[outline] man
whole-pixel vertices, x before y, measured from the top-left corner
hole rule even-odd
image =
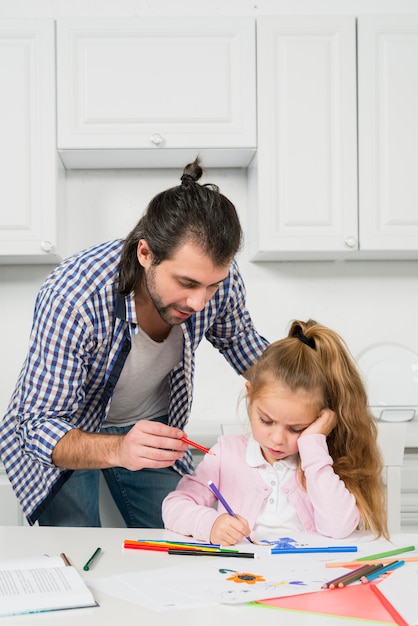
[[[159,193],[150,203],[146,212],[125,241],[111,241],[82,252],[64,261],[46,280],[37,297],[29,351],[5,417],[0,426],[0,453],[8,476],[30,524],[73,526],[100,526],[98,495],[100,470],[104,473],[109,489],[128,527],[162,527],[161,501],[175,488],[181,475],[193,471],[192,458],[186,444],[181,441],[192,405],[195,349],[205,336],[224,356],[238,373],[248,377],[249,371],[268,343],[255,330],[245,306],[245,288],[234,258],[241,245],[242,232],[234,206],[215,186],[197,183],[203,172],[198,158],[184,169],[181,185]]]

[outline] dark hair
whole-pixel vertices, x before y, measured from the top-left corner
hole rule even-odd
[[[119,292],[124,296],[138,288],[142,277],[142,268],[137,259],[137,246],[140,239],[145,239],[153,255],[153,264],[157,265],[173,256],[178,247],[187,241],[191,241],[201,248],[204,253],[208,255],[217,267],[231,262],[241,245],[242,239],[242,230],[236,210],[230,200],[220,193],[218,187],[213,184],[202,185],[197,182],[203,174],[199,156],[194,161],[186,166],[181,177],[182,184],[157,194],[150,202],[144,214],[134,228],[128,235],[124,243],[119,264]]]

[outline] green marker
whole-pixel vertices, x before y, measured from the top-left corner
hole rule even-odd
[[[358,558],[357,557],[356,561],[363,561],[376,560],[381,559],[399,554],[406,552],[415,550],[415,546],[410,546],[406,547],[400,548],[389,551],[376,554]]]
[[[98,547],[86,563],[83,568],[85,571],[89,571],[94,564],[95,561],[99,555],[102,551],[103,550],[99,547]]]

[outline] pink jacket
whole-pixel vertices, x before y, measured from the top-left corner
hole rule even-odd
[[[257,468],[251,467],[246,463],[246,450],[249,435],[226,435],[220,437],[212,449],[215,455],[205,455],[203,461],[198,465],[194,474],[185,476],[181,479],[176,490],[168,495],[163,502],[162,513],[164,524],[166,528],[208,543],[212,526],[216,518],[226,512],[220,502],[217,510],[213,506],[217,501],[207,483],[212,480],[233,510],[246,518],[251,530],[272,489],[261,478]],[[280,488],[287,494],[307,532],[318,532],[326,536],[337,538],[346,537],[356,529],[359,523],[359,513],[354,496],[347,490],[343,482],[333,470],[333,461],[329,454],[325,435],[311,434],[298,439],[302,467],[306,478],[306,491],[297,483],[296,473]]]

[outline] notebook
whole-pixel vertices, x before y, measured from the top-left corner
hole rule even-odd
[[[0,561],[0,617],[20,614],[95,606],[97,605],[91,592],[78,572],[74,567],[66,565],[61,557],[52,557],[44,556],[4,560]]]

